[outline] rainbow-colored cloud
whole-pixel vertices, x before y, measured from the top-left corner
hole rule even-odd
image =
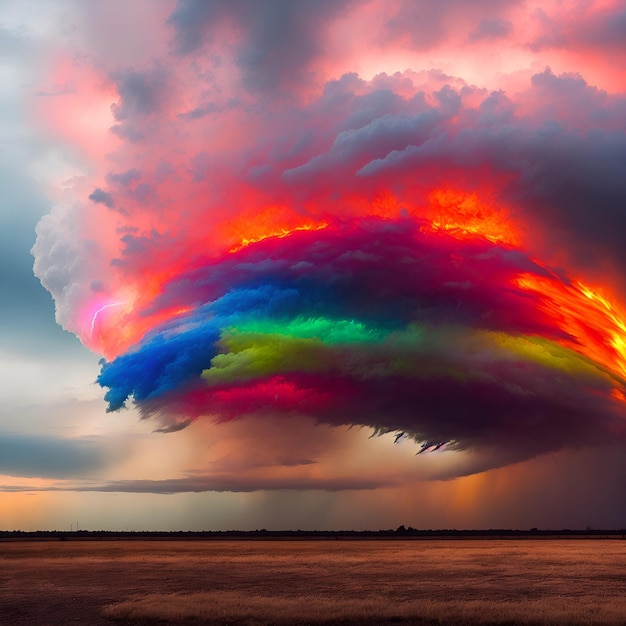
[[[623,244],[626,198],[626,64],[609,70],[597,61],[608,54],[623,55],[612,24],[621,14],[619,3],[590,2],[581,7],[590,30],[582,30],[562,3],[548,3],[541,14],[522,1],[465,3],[458,0],[418,3],[428,16],[426,31],[411,2],[270,2],[261,10],[255,2],[179,2],[159,28],[168,33],[169,45],[157,60],[104,70],[85,61],[59,62],[57,84],[69,70],[82,73],[91,105],[113,102],[105,159],[90,145],[83,146],[97,166],[75,186],[76,202],[59,206],[38,225],[35,272],[56,300],[58,321],[104,358],[98,379],[111,412],[133,403],[169,431],[204,417],[220,422],[247,416],[308,416],[323,424],[367,426],[379,433],[406,433],[426,448],[501,449],[500,464],[547,451],[623,438],[626,413],[626,257]],[[79,135],[71,107],[84,112],[87,95],[78,90],[61,116],[52,106],[48,115],[73,138]],[[361,40],[345,40],[356,25]],[[567,71],[575,64],[585,76]]]

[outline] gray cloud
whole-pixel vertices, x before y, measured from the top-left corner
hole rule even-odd
[[[115,184],[119,185],[123,187],[127,187],[131,185],[141,179],[141,174],[136,168],[132,168],[124,172],[116,173],[112,173],[107,176],[107,180]]]
[[[433,130],[443,119],[443,113],[436,109],[431,108],[413,115],[391,115],[387,114],[373,120],[361,127],[340,132],[327,153],[311,159],[305,164],[287,171],[283,175],[289,180],[297,180],[300,176],[308,178],[318,176],[323,170],[326,175],[326,183],[332,184],[332,179],[344,176],[371,160],[395,150],[401,150],[410,145],[426,141]]]
[[[49,208],[49,203],[27,177],[8,164],[0,163],[0,188],[4,189],[0,197],[0,296],[2,303],[0,310],[0,344],[3,350],[13,353],[36,354],[53,351],[60,345],[65,345],[68,350],[79,345],[78,339],[61,330],[54,320],[54,304],[49,294],[33,274],[33,258],[30,252],[35,240],[35,226],[38,220]]]
[[[455,20],[460,19],[469,24],[478,23],[471,33],[478,33],[480,37],[501,36],[502,29],[506,27],[506,20],[499,14],[505,14],[513,6],[520,3],[519,0],[505,0],[496,2],[492,0],[479,0],[469,3],[463,0],[442,0],[435,2],[428,0],[401,0],[396,3],[397,10],[384,26],[382,40],[388,42],[402,38],[412,49],[425,50],[435,47],[450,36],[458,37],[457,32],[453,27]]]
[[[146,116],[158,112],[166,97],[167,91],[167,73],[163,67],[157,67],[148,71],[138,71],[131,68],[115,72],[112,76],[116,84],[117,90],[120,96],[120,102],[112,105],[112,110],[116,120],[121,121],[137,117]]]
[[[513,24],[508,20],[500,18],[483,18],[480,22],[477,28],[470,35],[470,41],[477,41],[487,39],[495,39],[505,37],[510,34],[513,29]]]
[[[183,55],[192,53],[212,43],[218,30],[226,24],[232,25],[240,37],[237,46],[236,59],[242,71],[247,87],[257,90],[267,90],[279,87],[289,87],[305,82],[311,63],[321,48],[325,24],[352,4],[352,0],[319,0],[315,2],[287,0],[267,0],[262,3],[251,0],[180,0],[167,21],[174,30],[174,38],[177,53]]]
[[[82,478],[91,473],[103,468],[106,464],[106,457],[103,447],[97,440],[84,438],[78,439],[65,439],[49,436],[0,433],[0,474],[17,476],[55,478]]]
[[[626,11],[620,3],[605,8],[599,9],[591,2],[588,7],[581,7],[581,11],[559,14],[548,14],[543,8],[539,8],[534,12],[534,17],[540,27],[540,34],[528,45],[533,51],[546,50],[551,48],[574,49],[581,47],[589,47],[606,54],[623,54],[626,50]]]
[[[162,111],[168,100],[170,91],[170,78],[164,66],[157,65],[147,70],[137,70],[133,68],[127,68],[113,72],[111,77],[115,83],[120,98],[118,102],[112,104],[111,109],[116,122],[112,129],[114,133],[133,142],[139,142],[145,137],[153,117]]]
[[[115,204],[114,200],[111,194],[97,187],[88,197],[92,202],[103,204],[109,208],[114,208]]]
[[[531,91],[537,110],[532,117],[518,117],[515,105],[497,92],[486,98],[475,112],[467,111],[461,132],[447,134],[444,125],[424,141],[391,151],[382,158],[373,159],[358,171],[360,177],[395,177],[395,184],[419,171],[449,171],[450,167],[461,168],[468,179],[481,167],[488,165],[492,171],[513,174],[511,182],[503,187],[502,198],[549,228],[554,238],[577,259],[588,266],[602,266],[600,259],[608,256],[617,261],[619,269],[626,270],[626,252],[621,234],[626,231],[626,215],[623,210],[626,200],[626,135],[623,124],[626,119],[626,100],[620,96],[610,97],[575,75],[555,76],[549,69],[533,78]]]

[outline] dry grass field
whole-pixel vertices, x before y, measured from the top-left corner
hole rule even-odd
[[[129,541],[0,542],[0,625],[109,624],[324,624],[626,624],[626,542],[618,539],[523,540],[251,541]]]

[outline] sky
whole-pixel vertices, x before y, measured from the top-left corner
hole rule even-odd
[[[625,528],[626,517],[626,248],[626,9],[616,0],[385,0],[107,0],[5,0],[0,7],[0,291],[0,385],[0,529],[164,530],[450,528]]]

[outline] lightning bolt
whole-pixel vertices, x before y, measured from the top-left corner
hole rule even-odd
[[[97,310],[95,312],[92,319],[91,324],[91,331],[93,334],[95,324],[99,313],[105,309],[116,306],[119,306],[125,303],[123,302],[113,302],[115,303],[111,303],[104,305]]]

